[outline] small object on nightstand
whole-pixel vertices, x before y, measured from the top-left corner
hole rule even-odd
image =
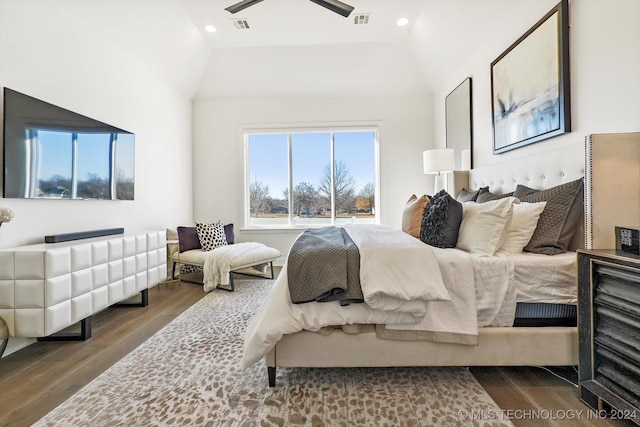
[[[640,226],[627,227],[619,226],[615,226],[616,245],[616,249],[636,255],[640,255]]]

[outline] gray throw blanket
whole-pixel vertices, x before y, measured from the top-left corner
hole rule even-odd
[[[358,248],[347,233],[341,228],[332,226],[313,229],[309,229],[302,233],[294,243],[290,251],[287,263],[288,285],[292,303],[297,304],[315,301],[319,302],[340,301],[341,305],[364,302],[359,276],[360,264],[360,256]]]

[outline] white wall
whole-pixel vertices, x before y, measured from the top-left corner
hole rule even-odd
[[[425,80],[407,44],[402,42],[382,43],[357,43],[293,46],[260,47],[213,50],[197,90],[196,99],[208,99],[224,97],[338,96],[395,95],[429,91]]]
[[[166,72],[157,73],[153,63],[149,66],[104,35],[109,32],[96,25],[99,20],[82,18],[91,15],[91,6],[106,5],[100,1],[71,2],[66,0],[30,1],[0,0],[0,86],[13,89],[135,133],[136,139],[135,201],[93,201],[0,199],[0,205],[14,210],[15,218],[0,228],[0,248],[43,242],[44,235],[117,227],[133,230],[160,229],[192,220],[191,127],[191,94],[186,86],[168,80]],[[103,18],[103,25],[113,25],[121,21],[105,19],[104,13],[125,13],[118,8],[128,8],[128,2],[118,2],[107,10],[92,10]],[[5,355],[15,351],[34,340],[12,337]],[[202,50],[203,44],[196,43],[195,50]]]
[[[315,123],[343,123],[378,122],[380,129],[380,152],[381,198],[380,216],[382,224],[399,228],[402,208],[412,193],[423,194],[431,188],[434,182],[422,173],[422,151],[429,148],[432,137],[431,107],[432,103],[431,95],[425,92],[412,95],[387,96],[297,97],[226,98],[194,101],[194,217],[196,221],[213,221],[234,222],[238,228],[243,226],[244,192],[244,152],[241,132],[242,126],[279,125],[311,125]],[[300,232],[272,231],[251,232],[237,230],[238,241],[258,241],[277,248],[286,256],[293,241]]]
[[[194,140],[194,220],[199,221],[222,221],[236,224],[238,241],[259,241],[279,249],[285,256],[299,231],[240,231],[244,224],[244,153],[241,127],[376,123],[380,126],[381,224],[399,228],[402,208],[413,192],[422,194],[433,187],[433,177],[423,175],[421,153],[433,145],[432,96],[406,43],[393,42],[388,43],[363,43],[226,49],[214,49],[201,79],[193,104]]]
[[[550,150],[562,146],[574,145],[576,155],[580,155],[585,136],[594,133],[640,131],[640,49],[638,44],[640,40],[640,3],[636,0],[570,0],[570,62],[572,129],[570,133],[546,140],[498,155],[493,155],[491,111],[490,63],[557,4],[558,0],[541,0],[536,1],[521,1],[516,12],[504,19],[502,24],[446,82],[434,92],[434,117],[436,141],[439,146],[445,146],[445,98],[464,78],[471,76],[473,80],[473,117],[474,137],[473,148],[474,166],[485,166],[504,161]]]
[[[2,0],[0,4],[0,86],[5,86],[57,105],[135,133],[136,141],[135,201],[92,201],[0,199],[0,205],[12,209],[15,214],[13,221],[4,224],[0,230],[0,248],[40,242],[44,235],[123,226],[127,230],[158,229],[192,220],[191,129],[191,94],[177,88],[133,55],[109,39],[95,21],[81,18],[88,15],[87,2],[82,2],[84,9],[75,9],[81,4],[64,0],[48,1],[24,1]],[[115,4],[112,13],[119,12]],[[96,6],[105,3],[93,1]]]

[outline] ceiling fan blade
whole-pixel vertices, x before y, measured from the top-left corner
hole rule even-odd
[[[262,1],[264,0],[244,0],[242,1],[226,8],[224,9],[226,10],[233,14],[234,14]]]
[[[342,2],[338,0],[310,0],[313,2],[345,17],[348,17],[354,9],[354,7]]]

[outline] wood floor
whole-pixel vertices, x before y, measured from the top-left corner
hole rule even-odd
[[[29,426],[61,403],[174,319],[187,308],[204,296],[202,285],[182,283],[172,288],[162,285],[149,291],[149,305],[145,307],[112,307],[94,316],[92,323],[92,336],[88,341],[70,342],[38,342],[0,359],[0,426]]]
[[[628,421],[605,419],[580,401],[578,388],[568,382],[564,378],[571,377],[573,383],[577,382],[577,375],[572,367],[560,367],[550,368],[554,373],[547,372],[547,368],[525,367],[471,367],[470,371],[498,405],[501,409],[506,410],[505,415],[517,426],[535,427],[554,426],[627,426],[634,425]]]
[[[93,317],[93,337],[86,342],[40,342],[0,359],[0,426],[29,426],[61,403],[167,324],[204,295],[202,286],[184,282],[171,288],[164,286],[150,290],[148,308],[110,308]],[[520,367],[502,368],[470,368],[472,372],[501,408],[514,411],[503,413],[517,426],[619,426],[627,423],[608,420],[587,420],[588,408],[579,401],[577,388],[541,369]],[[584,411],[580,419],[569,420],[568,415],[577,417],[580,410]],[[520,412],[516,410],[535,410],[530,412]]]

